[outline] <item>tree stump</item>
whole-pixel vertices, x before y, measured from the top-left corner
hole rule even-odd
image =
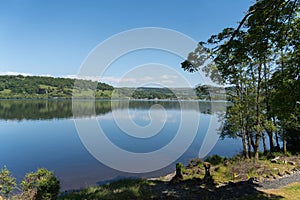
[[[181,179],[183,178],[182,171],[183,166],[182,163],[177,163],[176,166],[176,173],[175,177]]]
[[[210,173],[211,164],[209,162],[205,162],[203,163],[205,170],[205,177],[210,177],[211,176]]]

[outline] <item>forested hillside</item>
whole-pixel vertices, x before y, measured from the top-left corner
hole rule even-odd
[[[61,78],[48,77],[32,76],[23,76],[20,75],[16,76],[0,76],[0,98],[71,98],[74,86],[75,79]],[[113,87],[107,84],[103,83],[98,83],[96,97],[99,98],[110,98]],[[95,83],[91,81],[85,80],[80,80],[81,86],[80,96],[78,97],[83,97],[87,96],[93,92],[92,88]]]
[[[0,76],[0,98],[5,99],[27,99],[34,98],[41,99],[64,98],[72,98],[74,90],[76,98],[88,98],[94,96],[98,99],[107,99],[111,98],[122,99],[174,99],[182,99],[189,100],[187,99],[222,100],[226,99],[222,89],[204,85],[194,88],[150,88],[146,87],[132,88],[115,88],[112,86],[105,83],[98,83],[87,80],[77,80],[76,87],[74,87],[75,79],[34,76],[25,76],[19,75],[17,76]],[[97,84],[97,89],[95,94],[94,91],[95,84]]]
[[[116,88],[113,95],[114,98],[127,98],[129,97],[135,99],[198,99],[195,92],[193,88],[151,88],[147,87],[131,88],[127,88],[123,87],[125,88]]]

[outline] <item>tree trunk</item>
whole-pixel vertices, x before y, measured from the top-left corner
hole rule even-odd
[[[270,97],[269,86],[268,84],[270,79],[270,72],[266,63],[264,63],[264,81],[265,97],[264,101],[266,105],[266,111],[267,121],[273,123],[271,115]],[[266,127],[266,131],[269,138],[270,150],[272,152],[274,151],[274,147],[273,132],[267,128]],[[265,135],[264,133],[263,137]],[[265,143],[264,146],[265,148]],[[264,137],[263,139],[265,139]]]
[[[262,133],[263,146],[264,150],[264,155],[267,155],[267,149],[265,137],[265,133]]]
[[[255,141],[254,154],[254,162],[257,163],[258,163],[259,157],[259,148],[260,134],[258,134],[256,133]]]
[[[261,96],[260,98],[261,92],[260,94],[261,86],[261,76],[262,62],[260,62],[258,66],[258,78],[257,82],[256,101],[256,125],[255,142],[254,155],[255,153],[255,160],[254,158],[255,163],[258,163],[259,157],[259,151],[258,153],[261,131],[261,126],[260,128],[261,122]]]
[[[250,138],[251,140],[251,144],[254,152],[255,145],[254,141],[254,137],[252,136]]]
[[[251,158],[252,157],[251,146],[251,137],[249,132],[247,133],[247,137],[248,151],[248,157]]]
[[[276,145],[276,149],[277,151],[280,150],[279,138],[278,131],[276,131],[275,135]]]
[[[275,148],[274,140],[273,136],[273,132],[269,130],[266,130],[267,134],[269,138],[270,150],[272,152],[274,152]]]
[[[242,130],[242,138],[243,150],[243,154],[244,158],[249,159],[247,148],[246,135],[245,130]]]
[[[283,152],[286,156],[287,152],[287,145],[286,136],[284,132],[283,135]]]

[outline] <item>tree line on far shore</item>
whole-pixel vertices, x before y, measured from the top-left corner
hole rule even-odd
[[[195,92],[194,88],[152,88],[148,87],[130,88],[126,87],[116,88],[108,84],[89,80],[83,80],[77,79],[34,76],[10,75],[0,76],[0,99],[42,99],[65,98],[70,98],[74,97],[79,98],[87,98],[94,97],[98,99],[123,98],[130,99],[128,98],[137,99],[192,99],[205,98],[208,96],[204,94],[198,95],[199,91]]]

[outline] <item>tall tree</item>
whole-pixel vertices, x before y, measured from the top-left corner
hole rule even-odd
[[[246,140],[248,143],[248,151],[253,147],[255,155],[255,160],[257,163],[259,154],[258,150],[261,139],[263,139],[264,145],[264,150],[266,151],[265,133],[267,133],[270,143],[271,150],[274,150],[274,141],[273,136],[276,131],[276,122],[280,124],[283,131],[283,136],[299,130],[299,105],[296,103],[299,99],[299,94],[294,92],[292,97],[286,96],[285,104],[290,105],[288,110],[284,108],[287,106],[279,106],[277,97],[284,94],[288,91],[299,91],[299,29],[299,0],[258,0],[250,8],[236,28],[225,28],[221,33],[211,36],[207,43],[201,42],[196,50],[189,55],[187,61],[183,62],[182,66],[185,70],[192,71],[201,69],[209,72],[212,77],[216,73],[220,73],[225,83],[235,87],[235,93],[230,100],[233,104],[228,110],[227,119],[227,123],[229,130],[242,138],[245,158],[247,149]],[[200,68],[206,58],[204,51],[209,52],[209,58],[213,59],[215,64]]]

